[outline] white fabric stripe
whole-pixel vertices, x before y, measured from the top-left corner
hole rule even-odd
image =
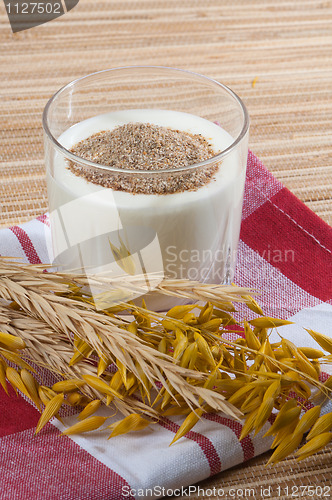
[[[224,470],[244,461],[244,456],[242,447],[234,431],[225,425],[205,419],[203,419],[195,425],[193,432],[198,432],[207,437],[213,444],[217,452],[221,462],[221,470]],[[178,444],[181,445],[181,439]]]
[[[50,263],[49,248],[51,242],[51,236],[50,227],[42,222],[35,219],[21,226],[27,233],[42,263]]]
[[[6,228],[0,231],[0,255],[2,256],[17,257],[24,260],[22,261],[27,261],[27,258],[17,237],[11,230]]]
[[[47,225],[35,219],[19,226],[26,232],[32,243],[38,256],[43,263],[49,263],[50,261],[51,236],[50,229]],[[27,257],[16,235],[8,228],[0,229],[0,255],[18,257],[23,259],[23,261],[27,262]]]
[[[173,432],[156,424],[142,431],[120,436],[107,440],[110,433],[109,429],[87,434],[69,436],[72,440],[102,463],[123,477],[132,488],[149,488],[158,485],[168,488],[181,487],[184,483],[189,484],[202,480],[210,475],[210,468],[205,455],[198,444],[188,439],[183,439],[176,445],[170,447],[169,445],[174,436]],[[67,426],[77,423],[76,417],[67,417],[63,419]],[[61,432],[66,428],[57,420],[53,418],[52,422]],[[103,408],[98,411],[98,415],[105,416],[110,413],[110,408]],[[108,420],[108,425],[120,419],[121,414]]]

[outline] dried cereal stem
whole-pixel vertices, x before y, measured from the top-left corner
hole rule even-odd
[[[286,320],[266,317],[249,289],[233,286],[212,285],[183,280],[166,280],[156,284],[156,292],[196,303],[174,307],[164,314],[148,310],[143,300],[142,307],[121,301],[102,311],[96,310],[93,299],[84,290],[88,283],[86,277],[42,271],[45,266],[25,265],[0,257],[0,383],[7,391],[7,381],[34,401],[37,406],[43,403],[45,408],[38,426],[38,432],[63,405],[81,405],[85,408],[78,417],[80,421],[63,434],[86,432],[99,428],[107,418],[94,415],[102,403],[111,404],[125,417],[111,426],[111,437],[142,429],[150,423],[148,417],[154,421],[167,415],[184,415],[185,419],[175,439],[179,439],[192,428],[204,412],[221,411],[233,418],[245,418],[241,439],[251,432],[257,434],[274,412],[279,411],[275,422],[264,435],[273,435],[276,449],[268,463],[278,463],[297,447],[304,433],[309,431],[310,442],[299,451],[299,459],[305,458],[330,442],[330,417],[320,417],[320,407],[316,406],[300,417],[305,400],[332,398],[332,376],[323,384],[318,380],[321,364],[332,363],[330,338],[311,330],[307,330],[324,351],[297,346],[280,335],[280,342],[270,344],[269,330],[291,323]],[[114,296],[125,298],[131,290],[144,292],[144,279],[140,276],[122,277],[111,281],[96,276],[93,281],[101,287],[113,285]],[[50,369],[55,375],[51,386],[41,385],[35,380],[34,369],[27,362]],[[259,317],[249,321],[239,319],[234,304],[240,301]],[[229,342],[223,335],[232,331],[232,325],[243,325],[245,336]],[[21,372],[7,364],[13,363],[21,367]],[[107,307],[107,292],[101,298]],[[120,315],[124,310],[132,316]]]

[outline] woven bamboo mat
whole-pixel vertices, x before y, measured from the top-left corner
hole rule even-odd
[[[45,25],[12,35],[2,1],[0,5],[0,76],[1,93],[0,158],[2,162],[0,196],[2,207],[1,226],[25,221],[46,210],[47,206],[43,165],[41,113],[48,99],[60,86],[81,75],[115,66],[138,64],[166,65],[197,71],[220,80],[235,90],[247,104],[251,117],[250,147],[276,176],[324,220],[332,222],[331,185],[332,59],[332,1],[307,0],[182,0],[154,1],[150,0],[81,0],[74,10],[62,17]]]
[[[332,2],[321,0],[158,0],[81,0],[78,6],[64,16],[43,26],[12,35],[2,1],[0,5],[0,162],[0,200],[1,206],[0,227],[26,221],[47,210],[46,186],[44,176],[41,114],[46,102],[59,87],[79,76],[111,67],[142,64],[172,66],[199,72],[215,78],[229,86],[244,99],[251,117],[250,147],[269,169],[298,197],[327,222],[332,223],[332,92]],[[299,465],[290,459],[273,469],[264,469],[265,457],[260,457],[244,465],[225,472],[204,483],[205,488],[222,486],[229,493],[223,498],[242,498],[240,489],[255,487],[255,498],[260,498],[260,487],[274,486],[270,498],[291,498],[292,486],[318,485],[331,487],[332,452],[332,447]],[[278,493],[277,486],[289,487],[289,495]],[[238,496],[232,495],[231,488],[238,489]]]

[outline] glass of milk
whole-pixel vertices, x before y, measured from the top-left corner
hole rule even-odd
[[[137,66],[105,70],[75,80],[58,91],[46,105],[43,116],[48,194],[52,240],[51,261],[58,271],[72,271],[82,273],[87,277],[98,308],[106,308],[121,300],[144,296],[151,308],[164,310],[174,304],[173,298],[163,296],[153,291],[162,278],[186,279],[208,283],[230,283],[234,274],[240,227],[248,147],[249,116],[243,102],[232,90],[217,81],[188,71],[163,67]],[[215,151],[214,156],[202,162],[175,168],[169,167],[156,170],[131,170],[127,168],[114,168],[79,157],[70,151],[77,143],[101,131],[110,130],[128,123],[147,123],[204,136]],[[121,179],[121,186],[134,177],[136,184],[142,182],[166,186],[164,194],[152,192],[137,194],[124,189],[114,189],[90,180],[96,178]],[[197,188],[167,192],[168,185],[195,174],[201,174],[215,166],[215,173],[207,183]],[[69,168],[70,161],[86,175],[79,175]]]

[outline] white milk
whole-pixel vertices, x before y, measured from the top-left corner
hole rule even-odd
[[[52,232],[55,261],[61,269],[84,269],[93,273],[100,271],[117,276],[130,272],[135,274],[161,272],[171,278],[184,278],[216,283],[228,282],[233,275],[240,224],[245,174],[236,151],[232,151],[223,161],[213,179],[197,190],[164,195],[148,194],[135,194],[117,191],[94,184],[70,171],[64,158],[59,152],[55,153],[53,175],[48,172],[48,185]],[[76,124],[63,133],[58,140],[68,150],[78,142],[98,132],[131,122],[149,123],[203,135],[218,153],[232,144],[233,138],[219,126],[200,117],[185,113],[162,110],[137,109],[110,113],[97,116]],[[121,247],[121,239],[131,256],[121,261],[115,260],[110,244],[117,248]],[[175,301],[160,296],[148,304],[158,310],[167,308]]]

